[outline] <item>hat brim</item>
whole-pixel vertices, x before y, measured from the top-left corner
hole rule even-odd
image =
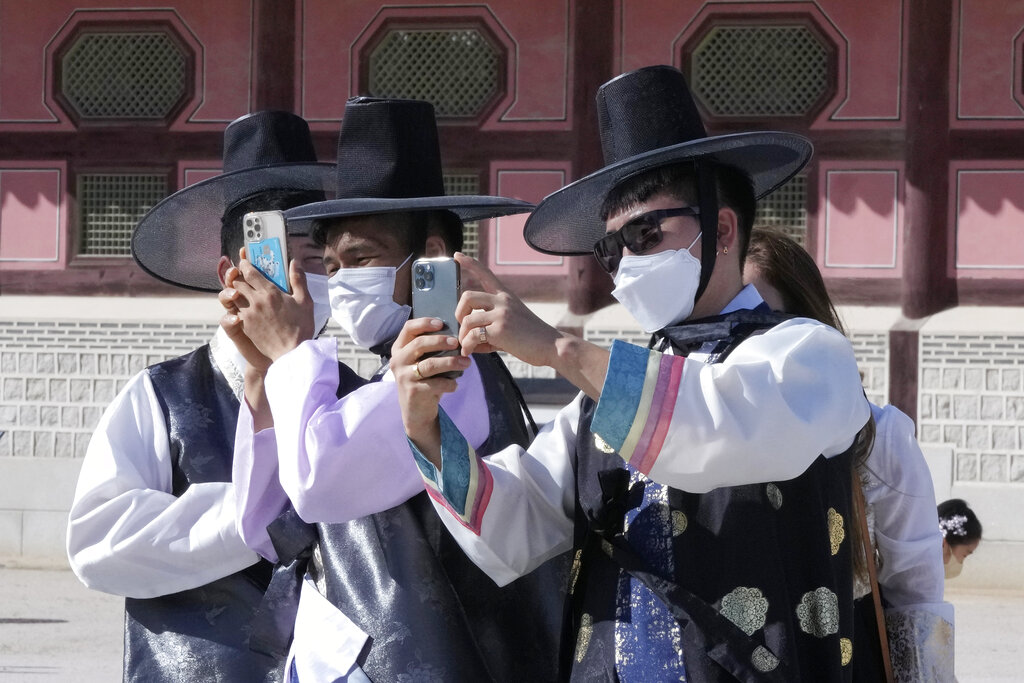
[[[534,205],[525,201],[502,197],[474,195],[453,195],[445,196],[403,198],[344,198],[312,203],[284,211],[287,221],[296,223],[321,219],[350,217],[377,214],[439,210],[446,210],[456,214],[462,221],[472,221],[508,215],[526,213],[535,209]]]
[[[221,254],[221,219],[226,209],[240,199],[261,192],[273,190],[322,191],[333,195],[334,163],[294,163],[246,169],[216,176],[187,187],[165,198],[144,215],[133,231],[131,246],[133,258],[145,272],[160,280],[176,286],[198,291],[217,292],[222,287],[217,275],[217,263]],[[304,225],[289,229],[289,234],[305,234]]]
[[[562,255],[582,255],[592,253],[593,245],[606,234],[605,222],[600,215],[601,206],[609,192],[623,181],[639,173],[689,159],[708,159],[743,170],[750,177],[756,198],[761,198],[775,190],[803,168],[811,156],[813,147],[808,139],[797,134],[770,131],[726,135],[706,138],[661,148],[629,158],[603,168],[556,191],[541,201],[528,219],[524,228],[524,238],[531,247],[543,253]]]

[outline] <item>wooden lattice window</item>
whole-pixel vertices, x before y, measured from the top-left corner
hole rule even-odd
[[[78,200],[81,230],[79,254],[85,256],[130,256],[130,241],[133,228],[147,211],[168,194],[167,176],[159,174],[123,173],[89,173],[78,175]]]
[[[425,100],[434,104],[439,119],[461,119],[478,117],[493,100],[501,87],[502,55],[484,33],[476,28],[424,29],[393,28],[387,31],[369,54],[368,94],[377,97],[396,97]]]
[[[76,119],[83,121],[139,120],[164,120],[170,117],[187,96],[189,89],[188,73],[189,56],[183,46],[165,30],[103,30],[89,29],[78,34],[63,53],[59,62],[59,97]]]
[[[712,27],[694,48],[691,55],[690,81],[693,92],[710,116],[720,118],[806,117],[819,107],[831,90],[834,79],[831,50],[808,25],[723,25]]]

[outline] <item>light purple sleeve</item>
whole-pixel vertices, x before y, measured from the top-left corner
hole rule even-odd
[[[410,457],[393,378],[389,373],[379,382],[369,383],[338,399],[339,374],[335,339],[309,340],[274,362],[267,375],[266,386],[275,424],[280,483],[300,517],[307,522],[339,523],[388,509],[423,491],[423,482],[414,460]],[[479,373],[473,364],[459,380],[458,390],[442,399],[442,405],[474,445],[484,442],[489,431],[487,406]]]
[[[232,476],[236,492],[237,522],[238,532],[247,546],[273,563],[278,559],[266,529],[268,525],[282,513],[287,505],[288,498],[279,482],[277,448],[274,428],[269,428],[254,434],[253,418],[247,402],[243,401],[240,408],[236,431]]]

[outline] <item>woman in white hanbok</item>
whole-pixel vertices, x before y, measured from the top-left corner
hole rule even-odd
[[[934,507],[934,492],[930,473],[916,439],[914,422],[896,407],[871,405],[877,431],[871,452],[858,468],[882,601],[894,678],[898,681],[953,681],[953,606],[943,600],[943,566],[938,519]],[[797,242],[777,231],[757,229],[752,232],[743,278],[753,285],[773,309],[815,319],[844,331],[814,260]],[[865,580],[860,583],[856,597],[863,597],[872,590]]]

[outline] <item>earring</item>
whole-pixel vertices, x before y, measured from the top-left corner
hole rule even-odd
[[[727,255],[729,252],[727,245],[726,247],[723,247],[723,253]]]

